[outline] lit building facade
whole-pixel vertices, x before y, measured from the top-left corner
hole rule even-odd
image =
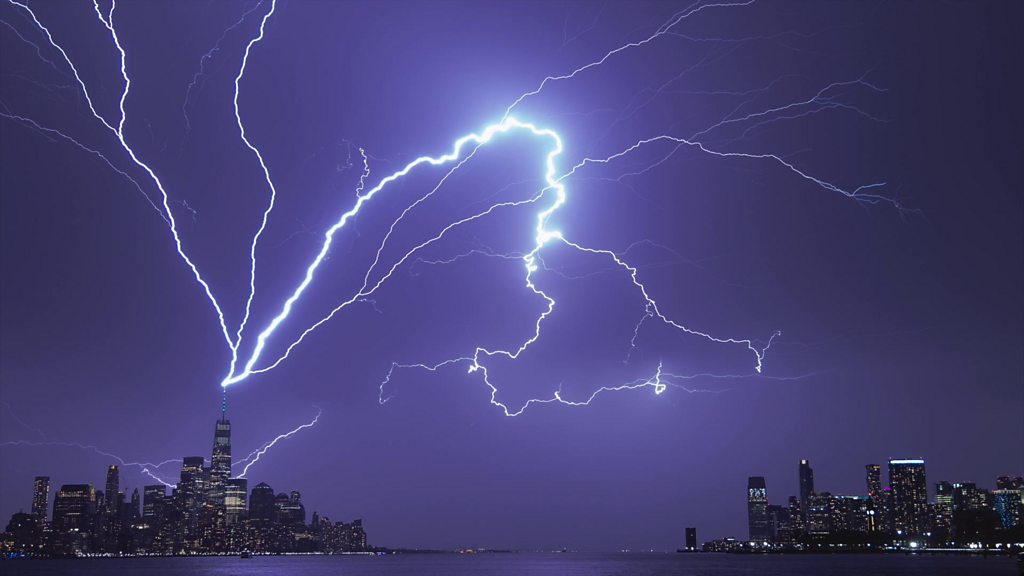
[[[928,497],[925,464],[923,460],[917,459],[889,460],[889,477],[893,495],[893,517],[897,534],[902,537],[917,537],[927,532],[928,511]]]
[[[1022,499],[1020,490],[1006,489],[998,489],[993,492],[993,508],[999,516],[1001,526],[1005,529],[1011,529],[1022,525]]]
[[[232,478],[227,481],[225,495],[225,509],[226,513],[225,517],[227,526],[235,525],[246,519],[247,505],[247,480],[239,478]]]
[[[34,481],[31,513],[40,527],[45,525],[48,514],[49,501],[50,479],[48,476],[37,476]]]
[[[935,484],[935,503],[934,514],[935,524],[934,528],[943,532],[943,534],[948,535],[952,529],[953,525],[954,507],[954,489],[952,484],[946,481],[942,481]]]
[[[765,542],[771,540],[771,528],[767,510],[768,504],[766,485],[764,477],[757,476],[748,478],[747,497],[749,540],[753,542]]]

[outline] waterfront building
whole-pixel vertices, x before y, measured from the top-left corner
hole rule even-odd
[[[1022,525],[1022,504],[1021,491],[1012,489],[998,489],[993,492],[993,506],[1000,519],[1001,526],[1005,529],[1011,529]]]
[[[809,460],[804,459],[799,462],[799,483],[801,510],[801,516],[805,524],[807,524],[810,501],[810,497],[815,492],[813,470],[809,464]]]
[[[928,496],[924,461],[919,459],[891,459],[889,463],[889,478],[893,493],[893,515],[896,531],[899,536],[907,538],[919,536],[927,532],[928,508]]]
[[[753,542],[765,542],[771,540],[771,532],[767,509],[768,501],[764,476],[748,477],[747,497],[749,540]]]
[[[31,514],[40,528],[46,524],[48,512],[48,501],[50,485],[50,478],[47,476],[37,476],[34,481],[33,494],[31,510]]]

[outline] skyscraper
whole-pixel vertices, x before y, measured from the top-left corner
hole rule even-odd
[[[866,479],[867,493],[870,498],[876,499],[880,496],[882,491],[881,478],[881,467],[877,464],[869,464],[865,466],[866,474]]]
[[[748,518],[749,540],[753,542],[765,542],[771,539],[771,528],[767,510],[768,502],[764,477],[748,477]]]
[[[887,512],[887,506],[885,502],[881,480],[881,466],[877,464],[865,464],[866,483],[868,498],[866,514],[867,518],[868,532],[884,531],[887,526],[886,520]]]
[[[67,484],[61,486],[55,497],[53,519],[54,529],[60,532],[67,532],[71,530],[87,531],[91,528],[89,520],[92,514],[96,496],[92,486],[88,484]]]
[[[215,432],[211,462],[211,477],[216,475],[222,477],[226,480],[231,474],[231,424],[222,413],[222,418],[217,421],[215,425]]]
[[[959,482],[953,484],[953,498],[954,510],[975,510],[979,508],[983,498],[974,482]]]
[[[227,481],[225,493],[226,525],[232,525],[244,520],[246,513],[247,491],[247,480],[240,478],[232,478]]]
[[[801,516],[801,507],[799,499],[795,496],[790,496],[788,500],[788,505],[790,518],[794,535],[805,533],[808,530],[806,524]]]
[[[32,515],[39,526],[43,526],[46,522],[48,509],[49,482],[50,480],[48,476],[36,476],[34,482],[34,487],[32,503]]]
[[[227,481],[231,475],[231,426],[230,421],[226,419],[226,405],[222,405],[222,416],[215,424],[215,429],[208,483],[206,487],[206,502],[210,509],[207,514],[215,525],[221,524],[223,520],[225,492]]]
[[[289,503],[287,508],[288,512],[288,516],[293,524],[305,524],[306,520],[306,515],[305,508],[301,500],[301,492],[292,490],[290,493],[289,498]]]
[[[136,487],[133,491],[130,502],[129,510],[127,515],[132,521],[137,520],[140,516],[140,496],[139,492]]]
[[[953,485],[946,481],[942,481],[935,484],[935,527],[942,530],[944,535],[948,535],[952,527],[953,514],[954,510],[954,490]]]
[[[1021,491],[1013,489],[998,489],[993,492],[993,507],[1000,519],[1001,526],[1005,529],[1010,529],[1022,525],[1022,516],[1024,512],[1022,505]]]
[[[156,525],[162,515],[161,507],[166,496],[166,487],[161,484],[144,486],[143,497],[142,516],[145,521],[151,525]]]
[[[181,537],[186,548],[193,549],[197,546],[200,535],[199,528],[199,517],[206,490],[206,474],[203,457],[184,457],[177,492],[178,501],[176,507],[182,516]]]
[[[903,536],[908,537],[918,536],[926,531],[928,506],[926,501],[928,496],[924,460],[889,460],[889,478],[893,493],[893,515],[896,530]]]
[[[254,520],[271,521],[276,518],[275,501],[275,495],[272,488],[267,484],[261,482],[254,487],[251,492],[249,502],[249,517]]]
[[[808,497],[806,529],[808,534],[824,535],[829,534],[832,529],[832,518],[833,514],[832,505],[833,495],[827,491],[820,493],[813,493]]]
[[[107,471],[105,489],[105,505],[104,510],[108,515],[112,515],[118,512],[117,507],[118,501],[117,496],[119,489],[119,471],[117,465],[110,465]]]
[[[814,486],[813,471],[807,459],[801,459],[799,466],[799,486],[800,492],[801,514],[802,519],[806,525],[808,509],[810,504],[810,497],[814,492]]]
[[[685,530],[685,550],[689,552],[693,552],[697,551],[697,542],[696,527],[687,527]]]

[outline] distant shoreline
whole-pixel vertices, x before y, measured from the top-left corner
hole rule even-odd
[[[551,555],[570,554],[653,556],[661,555],[684,556],[830,556],[838,555],[849,556],[942,556],[972,556],[1002,558],[1019,556],[1019,552],[1008,550],[945,549],[899,550],[798,550],[776,551],[691,551],[680,550],[672,551],[614,551],[602,552],[580,551],[495,550],[478,550],[470,552],[463,550],[389,549],[374,551],[326,553],[322,552],[250,553],[252,558],[286,557],[364,556],[368,557],[418,555],[469,555],[522,554]],[[241,558],[241,552],[231,553],[149,554],[97,555],[0,555],[0,561],[39,560],[89,560],[187,558]]]

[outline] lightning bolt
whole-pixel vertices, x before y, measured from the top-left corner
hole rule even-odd
[[[554,185],[558,193],[556,203],[537,217],[544,223],[564,200],[564,188],[554,182],[555,169],[554,160],[562,151],[561,138],[552,130],[539,128],[535,125],[509,118],[500,123],[488,126],[480,132],[460,137],[454,144],[451,152],[437,157],[423,156],[417,158],[398,171],[384,178],[375,186],[359,196],[351,209],[342,214],[341,218],[325,232],[325,239],[318,254],[307,268],[304,278],[285,302],[280,312],[259,335],[253,352],[240,373],[231,375],[221,383],[225,387],[241,381],[254,373],[266,372],[287,357],[288,352],[269,367],[257,370],[254,365],[260,359],[268,339],[289,315],[294,305],[313,281],[315,274],[331,247],[335,234],[340,230],[369,202],[390,183],[400,179],[421,165],[439,166],[458,160],[468,145],[476,145],[470,155],[481,146],[491,141],[495,136],[514,130],[525,130],[536,136],[552,139],[555,149],[548,155],[547,168],[547,180]],[[306,331],[299,339],[289,347],[289,351],[309,333],[340,310],[354,302],[373,293],[393,272],[397,265],[371,289],[367,290],[367,280],[357,295],[338,306],[325,318]],[[459,224],[481,217],[485,214],[481,213],[448,226],[446,231]],[[545,243],[550,233],[544,230],[542,223],[538,228],[538,233]],[[405,210],[399,220],[413,207],[435,192],[436,188]],[[516,203],[504,203],[492,206],[486,213],[502,205],[511,205]],[[379,257],[367,273],[366,279],[378,261]],[[388,232],[393,231],[397,220]],[[455,170],[446,173],[446,178]],[[465,159],[455,167],[465,163]]]
[[[194,75],[186,90],[185,98],[182,107],[182,113],[185,121],[186,131],[191,131],[191,121],[188,114],[188,105],[190,101],[192,92],[199,84],[200,79],[206,75],[205,67],[207,62],[212,59],[217,52],[221,50],[221,45],[229,33],[243,24],[247,17],[258,9],[263,5],[264,0],[259,0],[256,4],[242,14],[237,21],[227,28],[217,40],[212,48],[205,53],[200,59],[199,69]]]
[[[250,315],[252,302],[255,294],[256,250],[258,241],[266,227],[269,216],[274,207],[277,193],[276,188],[271,178],[269,170],[260,151],[247,138],[244,125],[242,121],[238,103],[240,89],[239,85],[244,75],[252,47],[264,38],[266,23],[275,12],[277,5],[276,0],[272,0],[270,10],[265,14],[260,23],[259,34],[247,44],[239,72],[234,81],[235,90],[233,103],[235,116],[242,140],[249,149],[254,153],[261,167],[267,184],[271,192],[269,202],[263,214],[261,224],[253,238],[250,250],[250,271],[249,294],[246,302],[244,316],[239,326],[236,336],[235,344],[232,350],[232,359],[228,374],[233,373],[237,359],[237,349],[241,342],[243,332]]]
[[[72,144],[78,148],[99,158],[110,168],[133,184],[138,191],[165,222],[169,222],[163,212],[135,179],[130,175],[118,168],[101,152],[83,144],[74,138],[58,130],[44,126],[29,118],[6,112],[0,112],[0,117],[19,123],[37,131],[44,136],[51,135],[56,136]]]
[[[358,186],[356,188],[355,193],[357,197],[361,196],[364,189],[367,178],[370,176],[370,172],[369,159],[364,148],[358,146],[358,151],[360,155],[363,166],[363,169],[360,175]]]
[[[238,478],[245,478],[251,466],[257,463],[264,454],[280,441],[285,440],[293,436],[302,430],[313,427],[318,421],[323,411],[317,406],[317,415],[309,422],[301,425],[288,432],[279,435],[270,441],[266,443],[260,448],[254,451],[241,461],[232,465],[244,465],[242,472],[237,475]]]
[[[41,47],[35,42],[22,35],[17,28],[5,20],[0,19],[0,24],[2,24],[12,31],[19,40],[25,44],[33,48],[38,58],[49,65],[56,73],[63,75],[56,63],[44,56]]]
[[[38,28],[42,30],[50,45],[60,53],[64,61],[71,70],[92,115],[96,119],[116,137],[121,146],[135,164],[146,172],[161,194],[161,202],[178,255],[185,263],[211,303],[218,317],[222,334],[234,354],[235,347],[228,330],[224,314],[219,303],[194,263],[186,253],[177,229],[177,224],[170,206],[170,199],[160,179],[150,166],[140,159],[125,137],[124,132],[125,114],[124,105],[130,90],[130,80],[125,67],[126,54],[119,42],[113,20],[116,2],[112,0],[110,9],[105,16],[100,9],[98,1],[94,1],[94,7],[99,19],[110,32],[115,45],[121,56],[121,75],[125,82],[125,86],[119,101],[119,110],[121,115],[116,128],[96,110],[88,89],[73,62],[61,45],[55,41],[51,32],[38,18],[34,11],[27,5],[13,0],[8,0],[9,3],[20,8],[26,12]]]
[[[0,442],[0,446],[60,447],[72,447],[93,452],[102,456],[115,459],[121,466],[138,468],[141,473],[169,487],[173,487],[173,485],[156,475],[155,471],[165,465],[176,462],[181,463],[182,459],[168,459],[157,463],[149,462],[143,462],[127,461],[118,455],[93,445],[76,442],[58,441],[37,441],[17,440]]]
[[[536,285],[534,274],[545,267],[540,252],[553,241],[579,252],[608,258],[616,269],[627,275],[645,303],[644,312],[633,333],[632,347],[644,322],[653,318],[684,333],[716,343],[743,346],[752,354],[755,374],[761,374],[765,355],[780,332],[776,331],[763,343],[747,338],[720,337],[688,326],[665,315],[640,278],[638,269],[612,250],[587,246],[567,238],[560,230],[548,228],[550,219],[568,200],[566,181],[589,166],[609,164],[640,149],[662,143],[674,146],[662,162],[684,146],[716,158],[768,162],[815,186],[867,204],[889,203],[903,210],[899,202],[877,191],[885,183],[872,183],[849,189],[810,174],[783,157],[773,153],[722,151],[699,139],[727,125],[749,123],[748,131],[764,123],[794,117],[786,115],[793,110],[800,115],[826,109],[843,108],[860,111],[827,95],[831,89],[857,84],[878,91],[883,90],[863,80],[831,84],[808,100],[739,117],[738,108],[719,122],[687,138],[665,133],[645,138],[609,156],[583,159],[561,174],[557,167],[564,151],[563,140],[555,130],[516,118],[512,113],[525,101],[541,93],[549,84],[568,80],[602,65],[624,52],[647,45],[664,36],[679,35],[674,29],[686,19],[706,9],[749,6],[755,0],[709,3],[697,2],[680,11],[648,37],[613,48],[604,55],[565,74],[545,77],[536,88],[520,95],[505,110],[501,120],[455,140],[450,152],[437,156],[420,156],[381,180],[373,188],[363,191],[369,168],[366,153],[360,148],[364,168],[354,204],[325,232],[321,247],[300,281],[265,328],[257,335],[255,345],[240,369],[239,351],[255,294],[256,248],[274,207],[277,191],[261,151],[248,139],[239,108],[239,91],[253,46],[264,40],[266,24],[277,8],[274,0],[261,20],[258,35],[248,41],[235,83],[234,112],[242,141],[256,156],[270,191],[269,201],[250,246],[250,280],[244,315],[232,337],[223,310],[192,260],[186,255],[168,201],[168,195],[154,171],[136,155],[124,136],[125,104],[132,83],[126,69],[126,56],[114,25],[115,1],[105,15],[94,0],[95,14],[108,31],[121,58],[121,74],[125,84],[119,103],[120,116],[116,128],[96,111],[87,89],[72,61],[26,4],[7,0],[26,11],[71,68],[93,115],[114,134],[133,162],[148,173],[161,194],[163,209],[178,253],[212,303],[231,354],[230,368],[220,385],[225,388],[276,368],[307,336],[352,303],[366,301],[404,264],[421,250],[442,239],[451,230],[500,210],[548,200],[536,214],[533,248],[527,253],[514,256],[523,262],[525,288],[546,304],[535,321],[533,333],[516,347],[508,349],[489,349],[479,345],[471,354],[433,364],[393,364],[381,386],[381,395],[395,368],[417,368],[433,371],[452,364],[468,363],[468,373],[480,373],[491,394],[491,402],[509,416],[519,415],[531,404],[558,403],[576,406],[587,405],[600,393],[651,387],[659,396],[670,384],[660,362],[654,376],[617,386],[601,386],[586,400],[565,400],[558,390],[551,398],[531,399],[517,409],[497,401],[498,388],[488,376],[487,359],[498,356],[514,360],[541,338],[542,326],[555,309],[556,301]],[[548,143],[543,172],[544,187],[525,200],[500,202],[445,226],[440,232],[406,252],[375,281],[371,281],[393,232],[407,214],[435,194],[451,175],[472,159],[476,152],[501,135],[514,131],[528,134]],[[269,340],[286,320],[313,280],[332,246],[335,235],[389,185],[420,167],[453,165],[435,186],[405,209],[391,225],[366,273],[361,289],[299,335],[276,359],[259,367]],[[317,422],[319,415],[312,422],[280,436],[248,456],[242,475],[274,444]],[[666,89],[677,77],[658,89]],[[243,14],[238,24],[255,8]]]
[[[649,44],[661,37],[671,33],[672,29],[689,17],[708,8],[738,7],[752,5],[755,0],[748,0],[744,2],[722,3],[710,3],[704,4],[697,2],[678,12],[674,15],[654,33],[639,41],[628,43],[609,51],[601,58],[581,66],[566,74],[555,76],[548,76],[533,90],[520,95],[505,111],[503,118],[507,118],[518,105],[528,98],[538,95],[549,83],[572,79],[578,74],[600,66],[616,55]]]

